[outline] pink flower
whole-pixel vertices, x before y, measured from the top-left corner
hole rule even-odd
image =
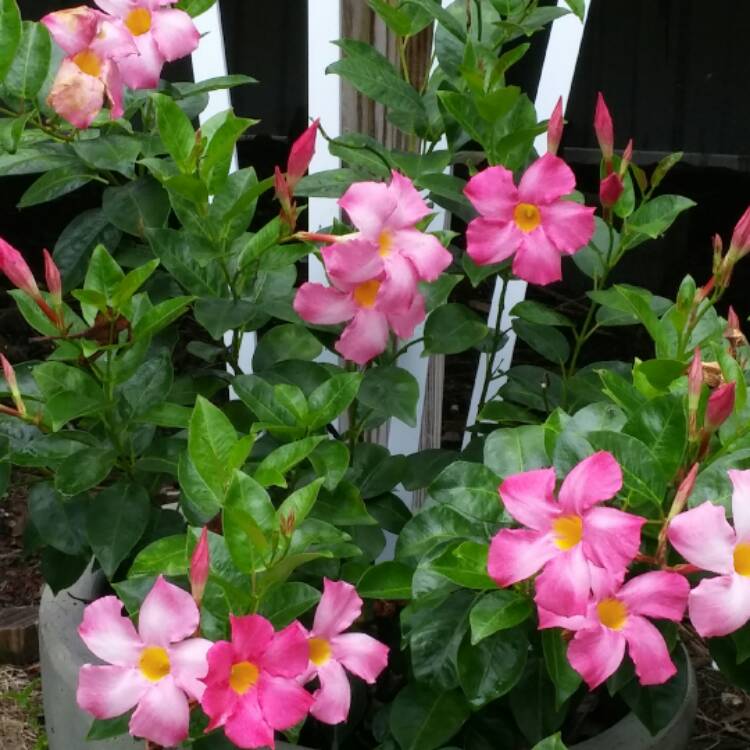
[[[464,192],[481,216],[470,221],[467,232],[467,253],[479,265],[498,263],[513,255],[513,273],[528,282],[543,285],[562,279],[561,256],[574,254],[590,241],[594,231],[593,209],[561,198],[574,190],[576,177],[566,163],[553,154],[545,154],[527,169],[516,189],[512,173],[502,166],[489,167],[470,179]]]
[[[614,139],[613,122],[602,93],[598,92],[594,121],[594,127],[596,135],[604,160],[608,167],[608,172],[611,165],[613,155]]]
[[[671,620],[679,623],[683,616],[690,587],[688,581],[676,572],[652,571],[633,578],[620,587],[612,581],[594,593],[585,609],[585,614],[563,617],[539,608],[539,628],[559,627],[576,632],[566,652],[570,664],[579,673],[592,691],[615,673],[624,657],[626,644],[641,685],[655,685],[664,683],[675,674],[676,670],[663,637],[657,628],[648,621],[646,617]]]
[[[697,632],[704,637],[722,636],[734,632],[750,620],[750,471],[729,470],[728,475],[733,485],[732,506],[734,529],[727,522],[724,508],[708,502],[678,515],[670,523],[668,537],[671,544],[687,561],[698,568],[719,574],[715,577],[704,579],[691,591],[689,601],[689,616]]]
[[[293,144],[288,157],[286,179],[291,193],[293,194],[294,189],[299,181],[307,171],[315,152],[315,142],[319,125],[319,119],[315,119],[311,125],[306,129],[302,135],[297,138]]]
[[[114,596],[104,597],[87,606],[78,632],[88,648],[108,666],[85,665],[80,669],[77,699],[79,707],[100,719],[114,718],[136,707],[129,724],[130,734],[167,747],[178,745],[188,737],[189,713],[189,699],[200,700],[205,688],[200,680],[208,670],[206,656],[212,643],[201,638],[190,638],[199,625],[199,612],[190,594],[167,582],[160,576],[142,604],[137,632],[130,619],[122,615],[122,603]]]
[[[709,397],[706,406],[705,427],[708,431],[712,432],[718,429],[731,415],[734,409],[735,399],[735,382],[731,382],[720,385]]]
[[[214,644],[208,653],[209,670],[205,680],[206,688],[201,701],[202,708],[211,720],[207,732],[223,726],[227,738],[239,748],[274,747],[274,731],[289,729],[306,717],[312,703],[312,696],[299,684],[298,679],[305,672],[308,662],[308,646],[303,627],[296,621],[276,634],[269,621],[257,614],[240,617],[230,616],[232,641],[221,641]]]
[[[624,189],[623,183],[619,175],[613,172],[603,179],[600,183],[600,188],[599,193],[601,205],[605,208],[610,208],[616,204],[622,194]]]
[[[593,585],[600,579],[613,577],[621,581],[627,567],[637,554],[640,544],[640,531],[646,519],[609,507],[600,507],[599,503],[613,497],[622,487],[622,472],[611,453],[600,451],[579,462],[565,478],[555,500],[555,472],[553,468],[532,470],[507,477],[498,490],[507,512],[527,529],[501,529],[492,540],[489,553],[488,573],[503,588],[532,576],[544,568],[536,580],[536,601],[539,606],[566,615],[578,613],[584,609]]]
[[[190,563],[190,581],[193,598],[197,605],[200,606],[208,579],[210,568],[210,554],[208,542],[208,529],[204,527],[198,542],[193,552]]]
[[[317,676],[321,684],[313,696],[314,702],[309,712],[317,719],[328,724],[337,724],[345,721],[348,715],[351,701],[351,691],[346,671],[351,672],[372,685],[387,665],[389,648],[370,636],[360,633],[344,633],[361,614],[362,602],[354,586],[343,581],[335,582],[324,577],[324,591],[316,612],[313,626],[308,635],[310,666],[304,679],[305,683]]]
[[[547,152],[554,155],[557,153],[562,137],[564,125],[563,114],[563,106],[562,97],[560,97],[557,102],[549,119],[547,130]]]
[[[121,60],[119,65],[125,84],[134,89],[155,88],[158,84],[164,61],[173,61],[192,53],[199,44],[200,34],[189,15],[184,11],[169,7],[175,0],[95,0],[96,4],[104,11],[121,19],[137,47],[137,53]]]
[[[382,276],[380,280],[363,278],[361,282],[346,283],[331,276],[333,286],[329,287],[316,283],[305,283],[298,289],[293,306],[298,315],[308,322],[319,325],[330,325],[350,321],[334,346],[343,357],[360,365],[364,365],[384,351],[388,343],[389,329],[393,330],[399,338],[410,339],[414,329],[425,317],[424,300],[420,293],[416,292],[405,300],[399,297],[400,290]],[[369,256],[368,244],[351,241],[347,252],[352,259],[359,258],[361,248],[363,255]]]

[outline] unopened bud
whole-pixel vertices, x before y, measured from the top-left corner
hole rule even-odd
[[[620,165],[619,172],[620,177],[623,178],[625,175],[632,160],[633,150],[633,140],[630,138],[623,153]]]
[[[616,204],[623,192],[624,188],[623,183],[619,175],[613,172],[603,179],[600,183],[600,189],[599,194],[601,203],[604,208],[611,208]]]
[[[723,244],[721,236],[719,234],[715,234],[712,239],[713,256],[712,257],[712,272],[715,276],[720,272],[723,255]]]
[[[696,348],[693,358],[688,370],[688,400],[689,432],[692,438],[697,435],[697,417],[702,385],[703,381],[700,349]]]
[[[601,92],[598,92],[594,121],[594,127],[599,146],[606,164],[611,167],[614,145],[614,132],[612,119],[603,96]]]
[[[750,207],[748,207],[743,214],[737,223],[734,229],[730,245],[730,252],[734,249],[737,255],[738,260],[746,255],[750,250]]]
[[[695,463],[691,468],[679,486],[673,502],[669,516],[670,520],[684,509],[691,494],[694,488],[699,467],[699,463]]]
[[[200,606],[205,590],[209,575],[210,567],[210,554],[208,542],[208,529],[204,527],[198,542],[192,554],[190,565],[190,577],[191,591],[196,604]]]
[[[689,313],[693,306],[695,299],[696,291],[696,285],[692,276],[688,275],[682,280],[676,298],[676,305],[679,311],[685,314]]]
[[[15,372],[12,366],[5,356],[0,353],[0,362],[2,366],[4,377],[11,392],[11,396],[17,411],[22,416],[26,416],[26,408],[18,387]]]
[[[564,124],[563,117],[563,102],[561,96],[557,102],[549,119],[547,131],[547,151],[553,155],[557,153],[562,137]]]
[[[731,415],[734,409],[735,399],[735,382],[730,382],[720,386],[709,396],[706,408],[705,425],[706,429],[710,432],[717,430]]]
[[[280,529],[283,535],[287,537],[291,537],[296,527],[296,514],[292,511],[286,516],[282,516],[280,520]]]
[[[53,300],[55,307],[59,309],[62,305],[62,284],[60,272],[51,255],[46,248],[43,251],[45,271],[45,277],[48,290]]]
[[[297,184],[307,171],[314,155],[315,151],[315,143],[317,132],[319,125],[319,119],[315,119],[313,122],[293,144],[288,158],[287,169],[287,184],[292,195]]]

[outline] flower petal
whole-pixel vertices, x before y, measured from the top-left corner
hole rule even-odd
[[[234,616],[230,614],[230,619],[232,639],[232,645],[237,661],[246,661],[256,662],[260,665],[266,657],[274,636],[273,626],[267,619],[259,615]]]
[[[311,323],[321,325],[330,325],[350,320],[358,310],[357,306],[350,295],[331,287],[327,287],[321,284],[305,282],[297,291],[293,304],[294,309],[301,318]]]
[[[514,274],[527,282],[539,285],[545,285],[562,280],[561,254],[545,234],[544,230],[541,226],[532,232],[522,236],[513,260],[512,269]]]
[[[419,221],[429,214],[430,210],[409,178],[393,169],[391,181],[388,186],[389,195],[394,206],[393,210],[386,222],[386,227],[391,230],[396,230],[414,227]]]
[[[200,619],[199,611],[191,595],[182,589],[166,581],[163,576],[159,576],[151,590],[144,600],[139,613],[139,633],[146,646],[154,645],[165,647],[189,637],[197,630]]]
[[[531,577],[561,551],[554,544],[550,535],[537,531],[522,529],[501,529],[492,539],[489,550],[488,565],[488,573],[499,586],[505,587]]]
[[[237,702],[235,710],[229,717],[224,725],[227,738],[239,748],[257,748],[274,747],[274,731],[265,718],[259,704],[257,690],[250,690]]]
[[[200,41],[200,34],[189,14],[181,10],[173,8],[165,8],[152,12],[151,25],[151,32],[162,56],[168,61],[173,61],[188,55],[196,49]]]
[[[144,645],[130,619],[122,614],[123,604],[116,596],[107,596],[94,601],[85,608],[81,624],[78,629],[78,633],[90,651],[105,662],[122,667],[131,667],[137,665]]]
[[[314,637],[328,639],[345,631],[354,623],[361,614],[363,602],[353,585],[344,581],[334,581],[324,577],[323,586],[323,593],[317,607],[311,632]]]
[[[518,192],[520,201],[537,205],[548,204],[573,191],[575,187],[575,175],[567,164],[560,158],[550,153],[546,153],[530,165],[519,182]]]
[[[541,607],[537,607],[539,625],[539,629],[560,628],[571,631],[576,631],[591,627],[593,623],[584,615],[580,614],[569,616],[559,615]]]
[[[690,593],[688,604],[689,617],[697,632],[704,638],[727,635],[737,630],[750,620],[750,579],[738,574],[732,574],[702,580]]]
[[[168,676],[150,687],[139,703],[130,720],[129,727],[131,735],[143,738],[165,747],[175,747],[184,741],[188,735],[190,714],[188,700],[184,692],[178,688],[173,679]]]
[[[410,307],[417,292],[418,276],[413,264],[403,255],[399,253],[391,253],[385,260],[385,268],[386,274],[378,292],[376,303],[376,309],[385,313],[395,310],[402,311]]]
[[[591,581],[588,563],[585,558],[582,545],[578,544],[568,551],[560,552],[547,563],[544,569],[535,582],[536,593],[535,600],[538,606],[558,614],[569,617],[584,612],[590,595]]]
[[[603,501],[611,499],[622,488],[622,471],[617,461],[611,453],[604,451],[599,451],[581,461],[568,473],[563,482],[558,495],[560,504],[566,512],[575,513],[580,515],[593,506]]]
[[[133,38],[139,54],[123,57],[118,63],[123,80],[127,86],[133,89],[148,89],[157,87],[164,62],[151,31]]]
[[[303,674],[308,667],[309,657],[309,648],[305,631],[299,622],[295,621],[274,635],[271,641],[258,658],[258,662],[262,669],[273,675],[290,678],[296,678]]]
[[[405,312],[398,311],[388,312],[387,317],[388,323],[391,328],[398,337],[404,340],[410,340],[413,336],[416,326],[423,322],[426,317],[424,299],[421,293],[415,292],[411,305]]]
[[[134,0],[95,0],[96,5],[106,13],[116,16],[120,18],[125,18],[135,5]]]
[[[105,83],[105,91],[110,107],[110,115],[113,120],[118,119],[123,116],[124,112],[123,103],[123,84],[119,70],[116,64],[110,61],[106,61],[102,69],[102,77]]]
[[[201,681],[208,673],[207,653],[213,646],[212,642],[202,638],[192,638],[173,645],[169,650],[169,656],[171,667],[171,673],[178,687],[187,692],[190,697],[199,701],[205,689],[205,683]]]
[[[208,670],[202,681],[211,686],[228,683],[235,658],[235,650],[232,644],[227,641],[218,641],[212,645],[206,655]]]
[[[355,239],[344,242],[336,243],[323,248],[321,252],[329,276],[348,284],[355,285],[379,276],[384,271],[384,264],[377,245],[364,239]]]
[[[283,730],[288,729],[304,719],[308,712],[313,701],[312,696],[296,680],[283,677],[279,677],[264,673],[258,683],[258,699],[265,719],[271,727],[277,730]]]
[[[642,685],[657,685],[662,684],[676,674],[677,670],[670,657],[668,649],[663,637],[657,628],[643,617],[630,615],[622,631],[628,645],[628,652],[635,666],[637,676]]]
[[[518,192],[514,183],[512,172],[502,166],[494,166],[485,169],[470,178],[464,190],[465,195],[481,215],[488,218],[501,220],[503,222],[510,222],[513,218],[514,211],[519,202]]]
[[[467,253],[476,264],[483,265],[498,263],[508,258],[516,252],[521,243],[523,236],[521,232],[513,222],[477,217],[469,223],[466,234],[467,242]]]
[[[590,241],[594,232],[594,214],[595,208],[581,205],[573,201],[560,200],[548,205],[540,207],[543,228],[547,236],[560,252],[566,254],[572,254],[578,251]]]
[[[750,470],[730,470],[727,472],[733,486],[732,501],[732,515],[737,541],[750,541]]]
[[[623,601],[631,613],[661,619],[667,619],[678,622],[683,619],[691,586],[685,577],[677,573],[662,571],[650,571],[632,578],[626,582],[617,594],[617,598]]]
[[[366,634],[360,633],[346,633],[332,637],[331,644],[333,658],[339,661],[350,672],[371,684],[375,682],[380,674],[387,666],[389,649],[386,645]]]
[[[560,514],[560,509],[553,496],[556,479],[555,469],[550,468],[532,470],[508,476],[499,487],[499,494],[507,512],[519,523],[537,531],[545,531],[549,529],[554,518]]]
[[[335,660],[331,659],[325,664],[318,668],[318,676],[320,680],[320,688],[316,690],[313,696],[314,702],[310,710],[310,714],[320,721],[329,724],[334,725],[345,721],[348,716],[351,702],[351,689],[348,678],[342,666]]]
[[[119,716],[133,708],[141,699],[151,685],[140,673],[137,669],[131,667],[97,666],[86,664],[80,669],[76,699],[79,707],[99,719],[107,719]]]
[[[87,47],[96,34],[99,21],[96,11],[86,6],[79,6],[50,13],[41,18],[41,23],[46,26],[56,44],[68,55],[74,55]]]
[[[105,85],[100,79],[86,74],[71,59],[67,58],[62,61],[52,85],[47,101],[57,114],[78,129],[84,129],[88,128],[104,105]]]
[[[228,685],[234,660],[234,650],[229,642],[222,641],[213,645],[207,654],[208,674],[202,681],[207,685],[200,699],[202,709],[211,720],[209,727],[209,731],[214,729],[224,724],[233,711],[238,700],[238,694]]]
[[[631,563],[638,553],[641,539],[641,530],[647,519],[609,507],[594,507],[583,514],[583,541],[586,557],[602,567],[614,572],[624,570]]]
[[[387,345],[389,332],[386,316],[377,310],[359,309],[336,343],[335,348],[343,357],[360,365],[364,365],[384,351]]]
[[[117,61],[129,56],[138,55],[138,48],[133,36],[119,21],[103,20],[99,25],[98,32],[92,41],[90,46],[91,50],[104,59]]]
[[[411,229],[394,231],[392,240],[394,248],[409,259],[414,266],[421,280],[430,282],[436,280],[440,275],[451,263],[453,259],[451,254],[434,235]]]
[[[727,521],[724,508],[707,501],[697,507],[679,514],[669,523],[668,538],[672,546],[690,563],[704,570],[722,574],[734,572],[733,552],[736,539],[734,531]]]
[[[626,640],[623,634],[601,626],[593,628],[578,631],[569,645],[567,655],[570,664],[581,676],[592,691],[606,680],[617,670],[624,656]]]
[[[350,220],[360,231],[364,238],[377,243],[387,221],[396,208],[395,198],[392,192],[386,184],[372,181],[353,183],[338,201],[339,206],[348,214]]]

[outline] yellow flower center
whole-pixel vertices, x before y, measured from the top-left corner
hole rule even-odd
[[[615,598],[609,598],[601,601],[597,606],[597,612],[601,623],[605,626],[613,630],[620,630],[625,624],[627,620],[628,614],[626,606],[619,600]]]
[[[151,14],[149,10],[145,8],[134,8],[127,16],[125,20],[125,24],[130,31],[135,36],[139,36],[148,32],[151,28]]]
[[[146,647],[142,653],[139,662],[139,667],[143,675],[151,682],[158,682],[170,673],[171,667],[169,657],[165,649],[160,647]]]
[[[750,543],[746,542],[741,542],[735,546],[733,557],[735,571],[739,574],[745,576],[750,576]]]
[[[541,215],[539,209],[536,205],[528,203],[519,203],[514,210],[514,219],[519,229],[526,233],[531,232],[537,228],[541,222]]]
[[[576,546],[581,540],[583,533],[583,525],[581,517],[576,515],[565,515],[558,518],[552,523],[552,527],[555,538],[554,542],[557,547],[562,550],[568,550]]]
[[[244,694],[257,683],[259,676],[259,669],[254,663],[245,661],[234,664],[232,668],[229,682],[231,687],[237,694],[242,695]]]
[[[329,643],[327,640],[318,638],[312,638],[308,640],[309,650],[309,659],[317,666],[321,666],[329,660],[331,655],[331,648]]]
[[[94,77],[99,77],[101,73],[101,61],[98,55],[94,52],[88,49],[78,53],[73,57],[73,61],[79,68],[83,72]]]
[[[387,231],[383,231],[379,237],[379,253],[381,257],[386,257],[390,254],[392,245],[392,237],[391,233]]]
[[[376,280],[371,280],[358,285],[354,290],[353,296],[356,303],[360,306],[366,308],[371,308],[374,306],[380,286],[380,282]]]

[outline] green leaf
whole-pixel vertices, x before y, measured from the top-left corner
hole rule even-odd
[[[0,0],[0,82],[4,78],[13,61],[21,39],[22,31],[21,15],[16,0]]]
[[[281,523],[286,519],[293,519],[295,527],[302,523],[310,513],[317,500],[323,480],[321,477],[298,489],[289,495],[282,503],[278,509],[276,515]]]
[[[316,504],[314,515],[337,526],[351,526],[376,525],[378,521],[369,513],[357,486],[347,481],[342,481],[333,491],[323,490]]]
[[[86,554],[87,546],[83,526],[87,497],[82,501],[65,501],[50,483],[43,482],[34,485],[30,490],[28,500],[29,516],[39,536],[45,543],[67,555],[80,556]]]
[[[112,578],[119,566],[137,544],[147,527],[150,517],[151,507],[148,494],[142,486],[121,481],[106,488],[89,502],[86,520],[86,533],[94,554],[108,578]]]
[[[405,470],[406,464],[406,458],[400,455],[392,456],[385,447],[370,443],[361,443],[356,446],[348,479],[359,487],[363,498],[368,499],[390,491],[400,482]]]
[[[110,719],[94,719],[86,736],[86,741],[103,740],[110,739],[128,733],[129,729],[129,723],[131,716],[131,711],[120,716]]]
[[[386,561],[368,568],[357,584],[357,590],[361,597],[368,599],[406,600],[411,599],[412,593],[411,585],[414,572],[408,565],[394,561]]]
[[[183,173],[192,173],[193,167],[192,155],[196,144],[196,136],[189,118],[172,98],[162,94],[151,94],[154,103],[159,134],[165,147]]]
[[[628,236],[625,240],[626,246],[633,247],[638,238],[633,239],[630,233],[634,232],[649,237],[653,239],[664,233],[682,212],[696,205],[694,201],[678,195],[661,195],[643,204],[634,212],[627,222]]]
[[[536,744],[532,750],[567,750],[567,748],[562,741],[560,734],[558,733],[547,738]],[[571,4],[572,0],[568,3]],[[574,0],[577,2],[580,0]]]
[[[121,186],[109,187],[104,191],[102,209],[107,220],[123,232],[143,239],[146,235],[146,229],[165,227],[170,211],[169,197],[163,187],[151,177],[145,176]]]
[[[407,456],[407,467],[402,482],[403,487],[410,491],[427,487],[435,480],[446,467],[456,461],[459,456],[458,452],[440,449],[426,449]]]
[[[429,487],[429,496],[438,503],[448,505],[461,513],[483,521],[498,522],[502,516],[502,510],[499,499],[498,492],[500,481],[496,474],[484,465],[462,461],[455,461],[446,467]]]
[[[78,156],[87,166],[99,170],[109,170],[118,172],[131,179],[135,177],[134,165],[141,151],[141,141],[134,137],[115,134],[111,134],[87,140],[79,140],[72,144],[73,149]]]
[[[556,708],[560,709],[571,696],[577,691],[582,681],[580,675],[571,667],[567,657],[567,643],[563,640],[561,631],[555,628],[541,631],[542,644],[545,664],[549,676],[556,688],[555,703]]]
[[[139,319],[134,329],[134,338],[148,338],[168,326],[184,314],[194,298],[182,296],[169,299],[146,311]]]
[[[515,319],[512,324],[513,329],[519,338],[523,341],[532,349],[549,361],[556,363],[566,363],[570,354],[570,347],[568,341],[564,335],[552,326],[533,323],[520,319]]]
[[[257,80],[248,75],[238,74],[231,74],[201,80],[195,83],[181,82],[173,84],[182,97],[190,97],[216,90],[227,89],[243,85],[257,83]],[[187,11],[192,16],[199,15],[213,5],[215,0],[184,0],[176,6]],[[204,7],[197,13],[191,12],[195,6],[202,3]]]
[[[668,173],[684,156],[683,152],[676,152],[667,155],[660,160],[653,172],[650,180],[652,190],[655,190],[661,183],[664,178]]]
[[[389,727],[401,750],[434,750],[440,748],[458,732],[469,716],[470,710],[462,693],[457,690],[441,691],[423,684],[410,683],[398,693],[392,705],[389,715]]]
[[[368,512],[375,518],[382,529],[393,534],[399,534],[406,523],[413,517],[411,511],[401,498],[392,493],[386,493],[369,501],[367,505]]]
[[[544,429],[540,426],[534,425],[497,430],[490,434],[485,442],[484,453],[484,463],[493,471],[502,478],[514,474],[538,468],[549,466],[550,462],[545,449],[544,438]]]
[[[314,587],[302,582],[286,582],[265,594],[259,609],[259,614],[269,619],[276,629],[284,628],[319,602],[321,595]]]
[[[367,369],[358,394],[358,401],[383,418],[395,417],[413,428],[416,424],[417,406],[420,394],[418,381],[411,373],[394,365]]]
[[[72,170],[65,167],[46,172],[35,181],[23,194],[18,203],[18,208],[25,208],[51,201],[76,190],[94,179],[94,175],[83,167],[79,170]]]
[[[345,411],[357,395],[363,376],[359,373],[345,373],[335,375],[312,392],[308,400],[311,414],[311,420],[307,427],[313,430],[323,427]]]
[[[273,387],[260,377],[253,375],[242,375],[234,378],[232,385],[240,399],[247,405],[261,422],[277,425],[295,425],[296,420],[293,414],[283,405],[277,401]]]
[[[304,326],[292,324],[283,324],[273,328],[263,335],[256,349],[253,359],[253,370],[259,372],[271,367],[277,362],[289,359],[308,360],[313,360],[319,356],[322,351],[322,345]]]
[[[178,479],[182,491],[181,506],[189,521],[197,525],[203,525],[214,518],[221,509],[224,496],[223,491],[219,494],[208,484],[198,471],[186,451],[180,455],[178,466]]]
[[[162,538],[150,544],[139,552],[128,574],[128,578],[150,575],[178,576],[187,574],[188,568],[188,559],[186,545],[186,537],[183,533]]]
[[[4,84],[10,93],[22,99],[33,100],[41,88],[47,76],[50,64],[52,48],[51,40],[48,30],[43,24],[24,21],[22,27],[22,35],[15,54],[5,76]],[[15,25],[15,20],[11,18],[12,10],[5,8],[3,14],[3,22],[7,11],[10,26]],[[14,35],[13,28],[10,28],[10,36]],[[0,42],[4,42],[4,37],[0,37]],[[3,47],[1,54],[6,53]]]
[[[585,12],[585,4],[584,0],[564,0],[572,12],[582,21],[584,20]],[[554,750],[551,746],[549,750]]]
[[[286,483],[283,479],[283,475],[310,455],[321,441],[326,438],[322,436],[312,436],[300,440],[282,445],[269,453],[258,466],[254,473],[255,478],[262,486],[269,486],[274,484],[285,487]],[[281,475],[282,480],[278,480]]]
[[[316,473],[324,478],[324,486],[326,490],[333,491],[337,486],[344,476],[348,467],[350,455],[349,450],[345,444],[336,440],[325,440],[319,444],[308,457]]]
[[[194,312],[196,320],[211,336],[216,341],[222,340],[225,333],[234,329],[243,328],[247,330],[253,330],[263,325],[268,321],[268,317],[261,312],[256,304],[248,300],[202,298],[196,302]],[[200,283],[190,284],[195,291],[209,280],[208,269],[201,269],[197,264],[193,265],[188,258],[184,258],[184,264],[178,270],[180,276],[175,275],[187,289],[188,274],[194,271],[196,275],[200,276]],[[213,270],[214,264],[209,267]]]
[[[224,183],[216,193],[209,209],[209,221],[212,226],[212,233],[220,245],[233,241],[245,231],[254,217],[258,198],[273,187],[273,177],[258,182],[255,171],[251,166],[230,174]],[[243,269],[244,265],[241,260],[238,266]]]
[[[246,118],[239,118],[230,110],[226,115],[224,121],[212,135],[205,149],[200,162],[200,174],[201,178],[208,188],[210,194],[215,194],[227,180],[232,159],[237,141],[244,131],[259,121]]]
[[[110,448],[98,448],[88,447],[62,460],[57,468],[55,479],[55,486],[58,491],[68,495],[75,495],[95,487],[106,479],[113,468],[118,455]],[[62,396],[67,399],[67,394]]]
[[[415,5],[434,18],[438,23],[442,27],[455,37],[461,42],[465,42],[467,38],[466,30],[455,15],[451,14],[448,10],[444,9],[440,3],[436,3],[432,0],[408,0],[408,3]]]
[[[425,349],[431,353],[455,354],[463,351],[477,344],[487,336],[488,328],[478,315],[463,305],[456,303],[452,303],[439,308],[430,314],[425,325]]]
[[[424,10],[411,6],[407,3],[402,3],[400,7],[394,7],[386,0],[368,0],[368,4],[383,20],[392,31],[399,36],[410,37],[422,30],[431,22],[431,16]]]
[[[525,300],[516,304],[512,309],[510,314],[530,323],[547,326],[552,326],[573,327],[573,322],[566,316],[552,309],[541,303],[531,300]]]
[[[496,590],[496,584],[487,574],[488,545],[471,541],[459,541],[449,545],[437,558],[429,562],[429,568],[442,576],[463,587],[481,590]]]
[[[516,626],[528,619],[533,613],[534,609],[532,600],[512,590],[490,591],[475,603],[470,612],[471,642],[475,644],[501,630],[505,630]]]
[[[510,694],[510,706],[516,722],[529,743],[536,743],[559,729],[567,715],[567,711],[563,709],[557,710],[555,706],[555,687],[549,678],[545,667],[539,658],[530,658],[521,679]]]
[[[233,448],[237,442],[237,434],[232,424],[222,411],[202,396],[198,396],[191,418],[188,439],[188,451],[195,468],[217,496],[221,497],[232,476],[232,469],[229,463]]]
[[[339,169],[325,170],[303,177],[295,189],[295,196],[304,197],[325,197],[340,198],[350,185],[362,179],[360,174],[352,169],[340,168]]]
[[[425,301],[425,309],[428,314],[446,303],[454,287],[463,280],[463,276],[459,274],[451,274],[443,273],[435,282],[420,282],[419,289]]]

